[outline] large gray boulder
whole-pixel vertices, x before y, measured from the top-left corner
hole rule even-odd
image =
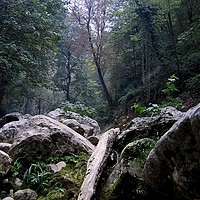
[[[163,108],[162,107],[160,114],[154,115],[156,116],[144,117],[137,117],[132,120],[129,124],[129,128],[127,128],[119,134],[117,138],[117,142],[124,148],[127,144],[136,139],[147,138],[151,138],[155,140],[158,140],[166,131],[170,129],[173,124],[178,120],[182,118],[182,117],[186,114],[180,111],[179,112],[176,108],[170,106]]]
[[[147,159],[144,169],[145,178],[148,184],[157,191],[169,196],[170,197],[175,197],[182,200],[187,199],[200,199],[200,192],[199,188],[200,182],[200,104],[194,108],[189,110],[183,118],[178,121],[172,126],[170,130],[165,133],[157,143],[150,153]]]
[[[147,138],[143,138],[130,143],[124,148],[120,155],[118,159],[118,161],[108,179],[107,182],[108,187],[110,187],[116,182],[120,180],[122,176],[127,173],[131,176],[133,177],[137,177],[139,179],[143,179],[143,169],[144,163],[148,154],[155,144],[154,140]]]
[[[105,200],[116,199],[143,199],[150,192],[147,192],[145,184],[143,177],[143,168],[145,160],[150,151],[153,147],[155,143],[152,139],[147,138],[143,138],[130,143],[124,148],[119,157],[117,162],[112,169],[112,171],[103,187],[103,193],[102,191],[103,198],[101,198]]]
[[[91,154],[94,150],[94,146],[85,138],[67,126],[49,117],[42,115],[35,116],[31,116],[28,118],[17,121],[15,121],[5,124],[0,130],[0,142],[7,142],[12,144],[11,148],[8,153],[11,157],[15,160],[20,157],[24,158],[26,160],[31,162],[35,161],[39,159],[45,159],[53,155],[62,155],[66,153],[76,153],[80,151],[85,151]]]
[[[97,135],[98,135],[102,132],[101,131],[97,121],[89,117],[85,116],[81,116],[80,114],[74,112],[68,111],[70,112],[66,112],[59,108],[55,110],[48,113],[47,116],[48,116],[61,122],[68,126],[77,132],[86,137]]]

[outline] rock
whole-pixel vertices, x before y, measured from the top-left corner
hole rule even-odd
[[[3,143],[13,143],[14,139],[18,134],[19,133],[19,129],[16,127],[19,126],[22,124],[22,121],[18,121],[14,122],[15,121],[8,123],[3,126],[0,130],[0,142]]]
[[[0,150],[1,150],[7,153],[10,149],[11,148],[11,144],[9,143],[0,143]]]
[[[84,135],[85,130],[81,127],[81,125],[77,120],[73,119],[67,119],[61,122],[71,128],[77,132],[82,135]]]
[[[93,127],[89,126],[90,125],[80,124],[77,120],[73,119],[67,119],[61,122],[74,130],[80,134],[86,137],[88,137],[94,134],[94,130]]]
[[[0,176],[4,176],[8,172],[12,165],[11,164],[12,161],[9,155],[3,151],[0,150]]]
[[[14,160],[22,156],[27,162],[33,162],[41,159],[45,159],[53,155],[62,155],[69,152],[74,153],[81,151],[85,151],[91,154],[94,150],[94,146],[85,138],[67,126],[49,117],[43,115],[39,115],[31,117],[24,119],[6,124],[0,129],[0,138],[4,141],[2,142],[7,142],[12,143],[11,149],[9,150],[9,154]]]
[[[2,200],[15,200],[11,197],[5,197],[7,198],[3,198]]]
[[[107,186],[110,187],[119,180],[121,179],[121,177],[128,173],[131,177],[134,177],[140,180],[144,179],[143,178],[143,169],[144,163],[148,154],[155,144],[154,140],[147,138],[143,138],[130,143],[124,148],[120,155],[118,163],[115,166],[112,172],[107,181]]]
[[[154,139],[158,140],[168,129],[179,119],[183,117],[185,114],[172,107],[168,106],[168,107],[162,109],[160,114],[155,116],[147,117],[135,117],[129,125],[130,126],[127,130],[123,131],[118,135],[117,139],[121,146],[124,147],[131,141],[132,141],[136,138],[145,138],[145,137]]]
[[[185,113],[177,110],[177,109],[171,106],[167,106],[167,107],[161,109],[160,117],[164,120],[162,121],[167,120],[174,120],[176,121],[180,119],[185,116]]]
[[[101,133],[99,132],[95,132],[93,127],[92,127],[89,125],[85,124],[81,124],[80,128],[84,130],[84,131],[83,135],[88,138],[88,137],[93,136],[95,136]]]
[[[14,193],[14,200],[36,200],[38,195],[37,194],[36,192],[30,189],[26,189],[22,190],[18,190],[18,191]]]
[[[21,179],[17,178],[14,179],[14,184],[18,187],[22,186],[23,183]]]
[[[66,167],[66,163],[63,161],[58,162],[60,163],[54,164],[49,164],[48,167],[55,173],[59,172],[62,168]]]
[[[100,127],[99,126],[97,122],[89,117],[85,116],[84,117],[76,113],[69,111],[70,112],[66,112],[61,109],[57,109],[53,111],[52,111],[47,114],[48,116],[61,122],[65,124],[82,135],[83,135],[86,137],[88,137],[92,135],[97,135],[101,133]]]
[[[171,197],[175,197],[178,199],[200,199],[200,192],[199,188],[200,180],[200,169],[199,165],[200,161],[200,104],[194,108],[189,110],[183,118],[178,121],[172,126],[170,130],[166,132],[156,144],[150,153],[147,159],[144,169],[145,178],[148,184],[155,190]]]

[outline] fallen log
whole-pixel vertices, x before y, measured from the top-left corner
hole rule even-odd
[[[108,158],[112,150],[113,145],[117,136],[118,133],[119,135],[119,129],[117,128],[115,129],[111,129],[104,133],[99,141],[97,146],[88,161],[87,166],[86,176],[81,187],[80,192],[78,198],[78,200],[90,200],[95,197],[94,196],[96,192],[98,182],[102,174],[104,168],[106,164]]]

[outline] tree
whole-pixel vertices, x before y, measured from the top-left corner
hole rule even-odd
[[[58,46],[59,50],[57,56],[57,73],[55,74],[54,81],[57,87],[64,92],[66,96],[66,100],[70,102],[74,102],[77,97],[81,94],[81,91],[79,90],[73,94],[72,93],[74,83],[73,85],[71,85],[75,76],[79,73],[83,75],[83,73],[79,72],[80,70],[79,69],[84,65],[84,61],[86,57],[85,46],[86,41],[87,43],[87,38],[84,31],[82,31],[80,27],[76,25],[76,23],[72,20],[68,14],[67,16],[67,20],[69,20],[65,22],[66,28],[62,30],[61,34],[62,34],[61,40],[59,42]],[[74,84],[76,85],[78,81],[81,81],[79,80]]]
[[[46,84],[45,80],[47,80],[49,71],[52,63],[51,61],[56,49],[56,45],[59,35],[58,23],[55,23],[55,16],[60,9],[62,9],[62,1],[52,0],[53,1],[41,0],[32,0],[28,1],[24,0],[19,1],[7,0],[2,0],[0,4],[0,17],[1,21],[0,26],[1,31],[0,34],[0,105],[2,110],[2,102],[5,95],[11,93],[10,89],[12,85],[16,85],[20,80],[25,84],[30,86],[29,88],[35,87]]]
[[[73,15],[78,21],[80,25],[80,26],[85,27],[84,28],[87,33],[89,47],[93,57],[94,63],[96,67],[98,75],[103,91],[105,97],[110,107],[113,105],[112,98],[108,90],[107,86],[105,82],[104,77],[102,70],[102,55],[107,36],[106,29],[108,28],[109,22],[108,18],[109,4],[110,2],[107,0],[87,0],[77,1],[75,0],[71,6],[71,10]]]
[[[118,80],[119,93],[122,95],[119,101],[123,101],[133,97],[135,95],[139,95],[136,93],[141,93],[144,101],[149,102],[152,96],[156,96],[153,86],[155,85],[155,77],[161,69],[165,69],[165,61],[162,50],[161,40],[159,35],[160,29],[156,24],[158,21],[158,17],[157,6],[145,1],[136,1],[120,1],[116,13],[117,17],[110,35],[111,40],[115,49],[118,59],[118,64],[114,65],[114,70],[115,74],[113,80]]]

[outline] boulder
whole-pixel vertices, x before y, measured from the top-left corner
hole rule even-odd
[[[65,124],[74,130],[83,135],[86,137],[88,137],[92,135],[97,135],[101,133],[100,126],[99,128],[98,122],[91,118],[86,116],[81,116],[81,115],[74,112],[68,111],[70,112],[66,112],[61,109],[57,109],[53,111],[52,111],[47,114],[48,116],[61,122]]]
[[[145,117],[137,117],[135,118],[128,124],[129,128],[123,131],[118,135],[117,139],[120,144],[121,147],[125,147],[129,142],[135,140],[136,138],[138,139],[148,137],[146,138],[151,138],[155,140],[158,140],[174,123],[185,115],[186,114],[182,112],[177,110],[177,109],[170,106],[169,106],[162,109],[161,110],[160,114],[156,115],[157,116]]]
[[[67,126],[49,117],[42,115],[37,115],[35,116],[31,117],[17,121],[15,121],[5,124],[0,130],[0,138],[2,142],[8,142],[12,144],[10,151],[9,149],[9,154],[14,160],[22,156],[27,162],[33,162],[39,159],[45,159],[53,155],[62,155],[69,152],[74,153],[81,151],[85,151],[91,154],[94,150],[94,146],[85,138]]]
[[[117,163],[108,171],[112,170],[107,180],[101,184],[102,189],[100,195],[102,200],[108,200],[129,199],[161,199],[165,200],[158,195],[149,188],[147,187],[145,182],[143,178],[143,168],[145,160],[148,154],[155,144],[155,141],[149,138],[143,138],[130,143],[124,148],[117,159]]]
[[[2,200],[15,200],[11,197],[5,197],[7,198],[3,198]]]
[[[22,113],[15,112],[13,113],[11,113],[7,114],[0,119],[0,128],[1,128],[6,124],[14,121],[18,121],[20,120],[29,118],[31,115],[28,114],[24,115],[20,114]]]
[[[179,120],[172,126],[170,130],[165,133],[156,144],[150,153],[148,157],[145,165],[144,170],[145,179],[150,186],[157,191],[162,193],[172,198],[175,197],[182,200],[187,199],[200,199],[200,192],[199,188],[200,180],[200,118],[200,104],[194,108],[189,110],[183,118]]]
[[[14,200],[36,200],[38,195],[37,194],[36,192],[30,189],[26,189],[22,190],[18,190],[18,191],[14,193]]]
[[[94,134],[94,130],[93,127],[89,126],[90,125],[80,124],[77,120],[73,119],[67,119],[62,122],[62,123],[66,125],[74,130],[80,134],[86,137],[88,137]]]
[[[117,182],[126,174],[129,174],[131,178],[132,177],[141,180],[143,180],[143,169],[144,163],[148,154],[155,144],[154,140],[147,138],[143,138],[130,143],[123,149],[117,163],[114,168],[107,181],[107,187],[110,188]]]
[[[0,176],[4,176],[10,169],[12,165],[11,164],[12,161],[9,155],[3,151],[0,150]]]

